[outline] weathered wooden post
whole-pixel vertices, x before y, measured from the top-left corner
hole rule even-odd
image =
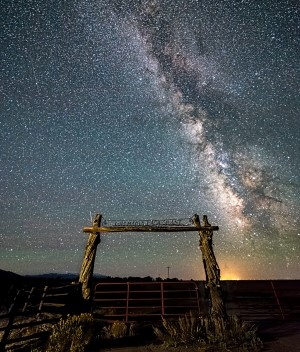
[[[94,264],[95,260],[97,247],[100,242],[100,232],[93,231],[95,232],[90,233],[85,251],[80,274],[79,281],[82,285],[82,295],[85,300],[89,300],[91,297],[91,283],[93,275],[94,268]],[[93,229],[100,227],[102,215],[97,214],[93,222]]]
[[[201,227],[199,217],[196,213],[193,218],[194,225],[199,228],[198,232],[200,237],[199,244],[202,255],[206,277],[206,287],[208,287],[211,301],[211,315],[224,321],[227,317],[225,306],[223,301],[221,288],[220,285],[220,270],[218,265],[213,251],[212,242],[213,231],[210,229],[211,227],[205,214],[203,217],[204,226]]]

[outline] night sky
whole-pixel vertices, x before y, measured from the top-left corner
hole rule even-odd
[[[299,93],[300,71],[300,8],[298,0],[163,0],[139,1],[113,0],[38,1],[32,0],[2,0],[1,5],[1,86],[0,149],[1,153],[0,268],[23,274],[79,272],[88,235],[82,232],[82,226],[90,226],[92,217],[99,212],[106,219],[155,219],[186,218],[207,213],[210,224],[219,226],[219,231],[214,233],[214,249],[221,271],[221,279],[277,279],[300,278],[300,203],[299,199],[300,105]],[[197,233],[131,233],[102,235],[94,272],[114,276],[141,276],[166,277],[168,265],[171,277],[203,279],[204,275]]]

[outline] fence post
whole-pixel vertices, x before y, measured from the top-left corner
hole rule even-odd
[[[220,285],[220,270],[218,265],[214,254],[212,241],[213,231],[209,229],[211,226],[208,221],[206,214],[203,217],[204,226],[202,228],[200,223],[199,216],[195,213],[193,220],[195,227],[199,228],[198,232],[200,237],[199,245],[202,253],[203,262],[206,276],[206,286],[209,290],[211,302],[211,314],[217,318],[226,319],[227,316]]]
[[[100,242],[100,232],[94,232],[90,233],[85,251],[80,274],[79,281],[82,285],[82,297],[86,300],[90,300],[91,296],[91,282],[93,275],[94,265],[96,254],[97,247]],[[102,216],[99,214],[97,214],[93,222],[93,228],[100,227],[100,225]]]
[[[276,302],[279,308],[282,318],[282,320],[285,320],[285,316],[280,303],[279,298],[276,291],[272,280],[270,283],[273,290],[274,295],[276,300]]]
[[[42,297],[41,295],[41,300],[39,305],[38,310],[37,318],[39,318],[41,313],[42,313],[42,310],[45,299],[47,294],[48,288],[48,286],[45,286],[43,290]]]
[[[30,291],[29,292],[26,302],[24,304],[22,311],[24,313],[26,311],[27,307],[30,302],[31,299],[33,295],[33,293],[35,289],[35,287],[32,287]]]
[[[16,295],[10,307],[8,312],[9,316],[8,319],[9,319],[6,327],[3,334],[0,344],[0,352],[4,352],[10,332],[11,328],[13,325],[14,320],[16,311],[17,311],[18,302],[21,296],[22,290],[18,290]]]

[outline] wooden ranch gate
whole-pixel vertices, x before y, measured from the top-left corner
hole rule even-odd
[[[213,250],[212,242],[213,232],[218,230],[218,226],[213,226],[209,223],[206,215],[203,216],[203,222],[201,223],[198,214],[189,219],[153,220],[114,221],[106,221],[102,219],[102,215],[97,214],[93,222],[92,226],[83,228],[83,232],[89,233],[89,236],[82,264],[79,280],[82,286],[82,297],[89,302],[92,298],[92,291],[91,282],[93,273],[97,247],[101,240],[100,233],[121,232],[187,232],[191,231],[198,232],[199,236],[199,244],[202,256],[206,277],[206,286],[209,291],[211,305],[210,308],[210,313],[221,318],[226,318],[226,313],[221,291],[220,280],[220,271]]]

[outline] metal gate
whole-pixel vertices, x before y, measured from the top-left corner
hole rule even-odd
[[[100,283],[95,286],[93,301],[93,313],[100,317],[109,320],[124,320],[125,322],[141,320],[150,320],[159,319],[166,317],[170,318],[182,315],[193,310],[200,314],[198,287],[196,283],[191,281],[166,282],[136,282]]]

